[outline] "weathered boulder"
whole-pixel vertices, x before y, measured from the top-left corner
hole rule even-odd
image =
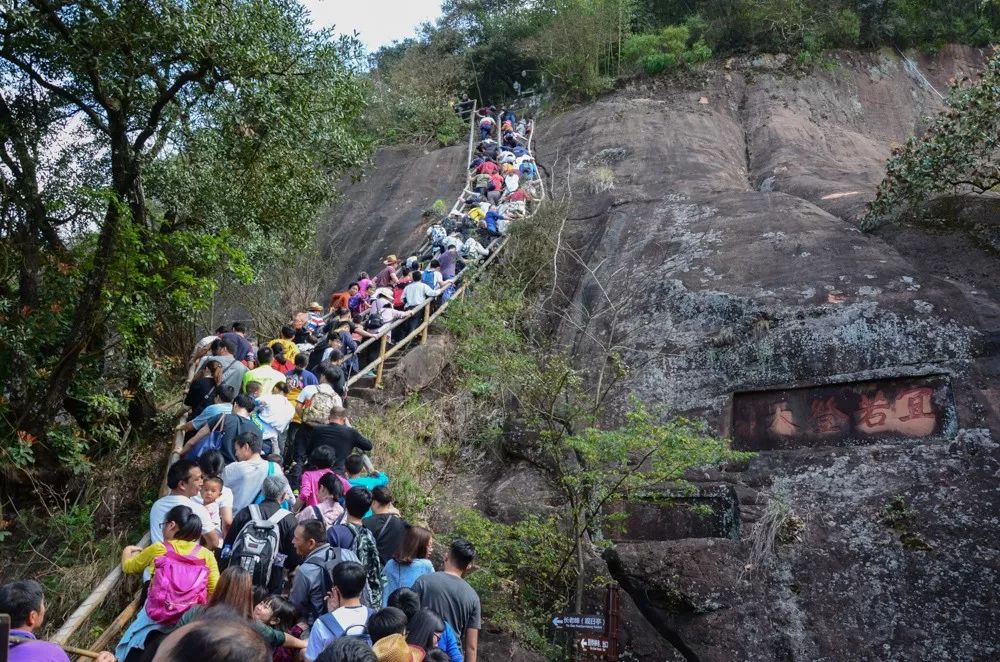
[[[453,351],[453,344],[448,334],[430,334],[425,345],[417,342],[407,349],[398,362],[386,375],[386,389],[394,394],[403,395],[424,389],[435,381],[450,362]]]
[[[501,475],[482,492],[480,505],[487,515],[505,523],[513,523],[530,514],[544,516],[557,513],[563,500],[553,488],[547,476],[539,469],[524,462],[519,462],[505,468]]]

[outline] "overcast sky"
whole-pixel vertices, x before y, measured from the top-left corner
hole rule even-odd
[[[440,15],[442,0],[302,0],[312,14],[315,26],[321,28],[335,26],[337,32],[350,34],[354,30],[359,31],[361,39],[370,52],[390,43],[413,35],[418,25],[425,21],[431,21]]]

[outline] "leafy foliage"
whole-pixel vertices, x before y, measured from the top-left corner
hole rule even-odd
[[[476,286],[475,297],[455,303],[444,322],[458,340],[454,354],[462,384],[476,396],[481,412],[497,409],[517,420],[517,426],[525,432],[506,451],[545,471],[563,499],[564,516],[558,521],[529,518],[512,526],[498,528],[500,539],[495,539],[479,517],[468,516],[459,523],[458,531],[491,549],[481,582],[483,589],[495,596],[488,608],[504,622],[533,625],[536,640],[544,634],[545,616],[569,604],[574,593],[577,610],[584,587],[583,540],[600,530],[606,502],[640,495],[667,481],[680,482],[688,468],[746,459],[748,454],[731,451],[727,441],[709,435],[703,426],[683,419],[667,419],[636,401],[619,426],[602,422],[604,397],[627,370],[613,350],[603,357],[609,376],[596,381],[593,373],[584,373],[564,348],[552,345],[540,321],[548,310],[545,294],[553,276],[552,265],[559,260],[555,239],[566,213],[565,205],[547,202],[529,223],[515,225],[507,247],[493,269]]]
[[[708,60],[712,53],[711,49],[701,38],[691,44],[692,38],[691,32],[686,25],[665,26],[658,34],[639,34],[629,37],[625,42],[622,49],[622,57],[632,67],[643,71],[648,75],[654,75],[682,64],[690,65]]]
[[[459,513],[452,532],[471,541],[477,550],[475,569],[467,578],[482,599],[482,614],[492,625],[513,633],[537,651],[546,651],[548,644],[544,635],[552,615],[564,610],[568,603],[565,597],[572,589],[572,576],[558,573],[563,558],[571,552],[572,540],[560,529],[558,517],[543,518],[533,515],[513,524],[505,524],[492,521],[475,510],[469,509]]]
[[[467,136],[468,122],[460,118],[449,103],[463,89],[468,68],[459,57],[443,51],[434,45],[411,42],[383,49],[372,58],[377,66],[372,72],[367,85],[367,105],[364,115],[364,123],[372,138],[382,143],[435,142],[440,145],[452,144]]]
[[[303,246],[309,239],[311,222],[342,176],[362,165],[369,148],[357,125],[364,98],[359,77],[349,65],[355,42],[312,31],[302,5],[282,0],[238,0],[225,4],[166,0],[144,3],[14,0],[0,9],[0,238],[4,271],[0,276],[0,351],[5,390],[0,412],[3,457],[22,468],[33,461],[77,466],[91,453],[104,451],[129,418],[140,424],[151,416],[151,390],[158,368],[151,342],[158,328],[185,320],[208,303],[223,271],[244,282],[273,257],[269,242]],[[23,439],[35,439],[28,453]]]
[[[888,163],[886,175],[881,183],[862,223],[864,229],[873,229],[906,209],[917,207],[935,194],[958,190],[969,190],[978,193],[994,190],[1000,183],[1000,162],[996,151],[1000,140],[1000,117],[996,112],[1000,99],[1000,56],[996,56],[987,63],[979,80],[972,82],[967,79],[955,82],[948,97],[948,108],[938,115],[922,137],[912,137],[904,147],[895,149]]]
[[[580,100],[603,94],[623,72],[654,74],[709,59],[712,54],[765,51],[794,53],[801,64],[816,63],[823,49],[886,45],[934,49],[951,42],[985,46],[997,41],[1000,30],[1000,2],[988,0],[702,0],[447,0],[440,21],[426,26],[420,39],[394,47],[393,56],[397,58],[408,50],[432,47],[461,61],[464,70],[462,91],[488,102],[501,103],[513,95],[512,83],[517,80],[525,88],[541,86],[565,99]],[[679,45],[680,28],[688,29],[687,44]]]

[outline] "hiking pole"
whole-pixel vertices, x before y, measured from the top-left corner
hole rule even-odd
[[[62,644],[56,644],[66,653],[95,659],[99,656],[98,652],[78,648]],[[16,643],[23,643],[37,640],[28,637],[10,636],[9,641]]]
[[[9,644],[11,625],[10,616],[4,613],[0,615],[0,662],[8,662],[9,652]]]

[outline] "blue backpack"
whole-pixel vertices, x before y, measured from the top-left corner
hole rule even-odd
[[[349,637],[359,639],[369,646],[373,644],[366,626],[357,625],[353,625],[345,629],[335,617],[333,614],[328,612],[319,617],[319,621],[333,634],[333,640],[345,637]],[[374,612],[373,608],[365,607],[367,613],[366,622]]]

